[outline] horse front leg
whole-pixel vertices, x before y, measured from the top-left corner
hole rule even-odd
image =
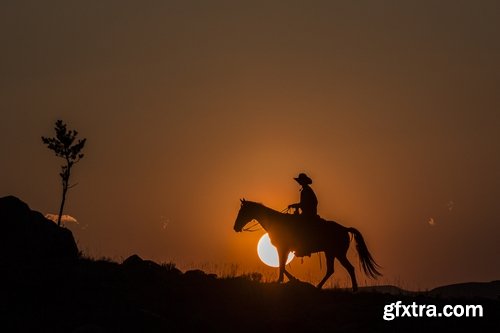
[[[289,273],[286,270],[285,268],[287,259],[288,257],[288,250],[278,249],[279,265],[279,274],[278,283],[282,283],[284,279],[284,278],[285,273],[288,277]]]
[[[300,280],[295,277],[285,269],[284,272],[284,273],[289,280],[292,281],[298,281]]]

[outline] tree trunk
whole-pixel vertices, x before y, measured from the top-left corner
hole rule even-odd
[[[67,185],[63,185],[62,199],[58,216],[58,225],[60,228],[61,224],[61,220],[64,206],[66,197],[67,189]]]
[[[59,228],[61,226],[61,222],[63,210],[66,198],[66,196],[69,186],[70,171],[71,165],[69,161],[67,159],[67,164],[65,169],[61,175],[62,177],[62,183],[63,187],[61,204],[58,216],[58,224]]]

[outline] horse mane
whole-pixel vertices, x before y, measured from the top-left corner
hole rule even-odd
[[[266,206],[263,204],[259,202],[249,201],[250,200],[246,200],[242,202],[245,203],[247,203],[255,206],[259,206],[259,207],[264,209],[271,213],[278,215],[289,215],[284,213],[283,213],[271,208]]]

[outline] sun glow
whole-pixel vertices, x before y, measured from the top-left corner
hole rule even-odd
[[[257,245],[257,252],[259,257],[262,262],[269,266],[274,267],[279,267],[279,262],[278,253],[276,248],[271,242],[268,234],[266,232],[260,239]],[[286,264],[288,264],[294,259],[294,253],[290,252],[287,259]]]

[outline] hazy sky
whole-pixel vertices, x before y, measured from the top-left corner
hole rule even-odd
[[[52,136],[54,120],[61,118],[87,138],[86,156],[75,168],[71,179],[79,185],[70,191],[65,212],[81,223],[72,228],[81,248],[89,255],[120,259],[134,253],[159,261],[174,261],[181,265],[236,263],[244,270],[260,267],[255,248],[261,233],[235,234],[232,229],[241,196],[280,210],[299,199],[299,186],[291,179],[301,171],[310,174],[319,200],[319,214],[360,230],[386,275],[381,283],[396,283],[413,288],[428,288],[447,283],[500,279],[500,204],[500,6],[498,1],[176,1],[13,1],[0,2],[0,153],[0,196],[14,194],[42,213],[57,213],[60,197],[59,160],[42,145],[40,136]],[[310,275],[319,260],[315,257],[292,263],[292,271]],[[337,265],[340,278],[345,270]],[[312,276],[317,283],[322,274]]]

